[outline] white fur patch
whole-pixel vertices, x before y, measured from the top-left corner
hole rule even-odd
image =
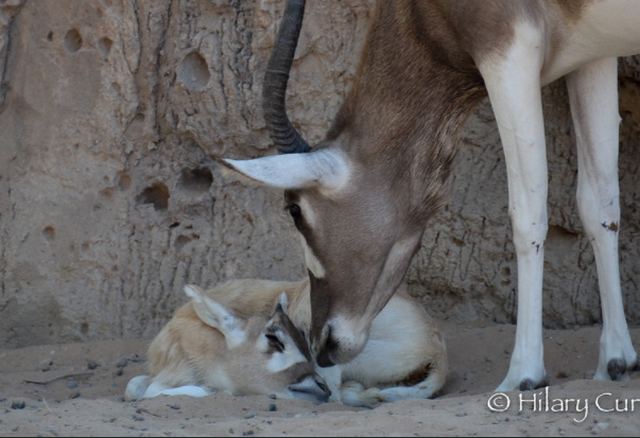
[[[306,362],[307,360],[297,347],[294,341],[287,335],[279,331],[278,333],[278,337],[285,347],[283,352],[274,352],[267,363],[267,370],[271,373],[277,373],[286,369],[296,364]],[[270,350],[268,339],[261,333],[256,343],[257,351],[266,352]]]
[[[301,210],[303,216],[311,228],[315,228],[317,223],[317,219],[315,211],[312,209],[310,204],[304,195],[301,195],[298,201],[298,204]]]
[[[294,365],[299,363],[303,363],[307,361],[303,354],[296,349],[286,348],[284,352],[280,353],[278,352],[274,353],[267,363],[267,369],[270,373],[274,373],[274,374],[287,369]]]
[[[300,234],[302,246],[303,246],[306,267],[311,271],[316,278],[325,278],[326,272],[323,266],[307,243],[306,240],[302,234]]]
[[[243,322],[237,318],[228,310],[223,306],[214,300],[207,296],[203,290],[196,286],[190,285],[184,286],[184,292],[193,299],[194,309],[199,318],[206,324],[219,330],[225,336],[225,340],[229,349],[233,349],[242,344],[246,341],[247,337]]]
[[[138,400],[143,398],[151,382],[151,378],[146,375],[140,375],[132,378],[128,383],[125,392],[125,400]]]
[[[207,396],[212,393],[208,390],[199,386],[191,385],[187,385],[178,387],[166,389],[161,391],[159,395],[174,396],[187,396],[199,398]]]

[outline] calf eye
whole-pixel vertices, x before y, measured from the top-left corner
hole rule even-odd
[[[288,204],[286,208],[293,219],[296,220],[300,218],[301,216],[301,210],[298,204]]]
[[[275,350],[279,352],[283,352],[285,348],[284,344],[278,339],[278,337],[272,334],[267,334],[265,335],[268,340],[269,346]]]

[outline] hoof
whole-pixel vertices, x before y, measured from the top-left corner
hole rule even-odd
[[[607,371],[610,378],[614,381],[622,380],[626,374],[627,368],[627,362],[623,359],[610,359],[607,365]]]
[[[548,386],[548,382],[546,378],[543,379],[543,380],[537,383],[530,379],[525,379],[520,382],[519,389],[521,391],[526,391],[533,390],[541,388]]]

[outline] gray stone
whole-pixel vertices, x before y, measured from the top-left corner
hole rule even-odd
[[[206,156],[252,157],[273,152],[259,108],[262,78],[284,1],[268,1],[96,2],[23,2],[14,0],[0,6],[0,166],[0,347],[119,337],[152,337],[185,299],[181,289],[186,282],[210,286],[230,278],[249,277],[296,279],[303,275],[302,254],[292,225],[282,209],[282,193],[248,186],[221,172]],[[452,177],[450,205],[431,221],[408,276],[410,289],[436,317],[514,322],[516,267],[507,210],[506,176],[495,122],[486,101],[468,121]],[[558,83],[544,89],[550,177],[550,226],[545,269],[545,324],[555,327],[597,323],[600,313],[593,256],[575,209],[576,158],[564,84]],[[292,118],[312,144],[321,139],[353,79],[373,0],[309,2],[290,84],[288,104]],[[623,220],[620,237],[622,280],[630,324],[640,324],[640,297],[635,293],[640,276],[640,216],[638,205],[640,109],[640,60],[634,57],[621,63],[621,182]]]

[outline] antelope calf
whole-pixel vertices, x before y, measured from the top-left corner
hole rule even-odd
[[[161,395],[186,395],[198,397],[206,396],[214,390],[222,390],[235,395],[262,394],[275,394],[281,398],[301,398],[326,402],[329,392],[321,377],[315,374],[306,340],[294,326],[286,313],[286,296],[284,294],[269,318],[262,314],[254,315],[229,307],[196,286],[185,286],[185,293],[193,299],[177,310],[173,317],[150,344],[148,355],[150,376],[137,376],[130,380],[125,391],[125,399],[151,398]],[[273,306],[275,300],[271,300],[266,306]]]
[[[310,289],[308,280],[293,282],[247,279],[228,282],[205,292],[196,286],[185,286],[185,292],[193,299],[179,309],[150,345],[148,355],[150,376],[139,376],[132,379],[127,386],[126,399],[150,398],[159,395],[179,395],[204,396],[217,389],[234,394],[275,394],[281,398],[301,398],[325,402],[330,394],[332,400],[355,406],[371,407],[383,401],[432,397],[446,382],[447,358],[444,340],[424,309],[403,291],[395,295],[373,322],[369,340],[361,353],[348,363],[315,371],[306,339],[311,323]],[[276,310],[271,311],[277,301]]]

